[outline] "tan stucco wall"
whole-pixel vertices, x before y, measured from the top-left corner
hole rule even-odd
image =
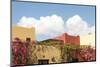
[[[15,40],[13,39],[17,37],[20,38],[22,40],[26,40],[27,37],[31,38],[31,40],[35,40],[35,28],[26,28],[17,26],[13,26],[12,29],[12,40]]]
[[[43,46],[40,45],[36,46],[35,52],[38,60],[41,59],[45,59],[43,60],[48,59],[49,61],[49,63],[61,63],[61,50],[53,46]],[[54,57],[56,61],[57,62],[52,62],[52,58]],[[40,49],[40,51],[37,50]],[[44,56],[46,57],[43,57]]]

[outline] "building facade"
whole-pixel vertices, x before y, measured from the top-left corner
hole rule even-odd
[[[54,38],[54,39],[61,40],[65,43],[63,44],[71,44],[76,45],[80,45],[80,37],[78,36],[73,36],[69,35],[66,33],[65,33],[60,36]]]
[[[12,40],[16,39],[14,38],[19,38],[20,40],[25,41],[27,39],[25,38],[30,38],[31,40],[35,40],[36,36],[35,38],[35,28],[28,28],[16,26],[13,26],[12,29]]]

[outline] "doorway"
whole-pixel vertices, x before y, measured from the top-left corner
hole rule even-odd
[[[49,60],[47,59],[39,59],[38,62],[38,64],[49,64]]]

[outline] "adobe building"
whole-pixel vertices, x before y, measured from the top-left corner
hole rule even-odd
[[[12,57],[14,60],[12,60],[12,65],[17,65],[17,64],[26,64],[27,62],[26,62],[27,55],[26,55],[28,52],[27,51],[28,48],[25,47],[27,47],[30,46],[30,44],[35,45],[35,28],[25,28],[25,27],[14,26],[12,27],[12,52],[14,53],[12,55],[16,57]],[[19,63],[18,58],[20,58],[21,62]],[[20,56],[23,57],[23,58],[21,58],[19,57],[19,54]],[[23,59],[23,58],[25,58]]]
[[[80,37],[78,36],[73,36],[69,35],[66,33],[65,33],[60,36],[54,38],[54,39],[61,40],[65,43],[63,44],[69,44],[80,45]]]
[[[27,40],[26,39],[26,38],[30,38],[32,41],[36,39],[35,36],[35,28],[28,28],[17,26],[13,26],[12,29],[12,41],[16,38],[18,38],[23,41]]]
[[[57,63],[61,63],[61,50],[59,48],[52,46],[40,45],[36,45],[34,50],[33,51],[31,57],[31,61],[33,58],[34,63],[32,64],[44,64]],[[35,61],[35,59],[36,59],[36,60]]]

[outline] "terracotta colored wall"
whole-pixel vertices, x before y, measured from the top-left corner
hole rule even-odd
[[[73,36],[69,35],[66,33],[64,33],[64,34],[55,38],[55,39],[59,40],[63,40],[64,44],[71,44],[80,45],[80,37],[78,36]]]

